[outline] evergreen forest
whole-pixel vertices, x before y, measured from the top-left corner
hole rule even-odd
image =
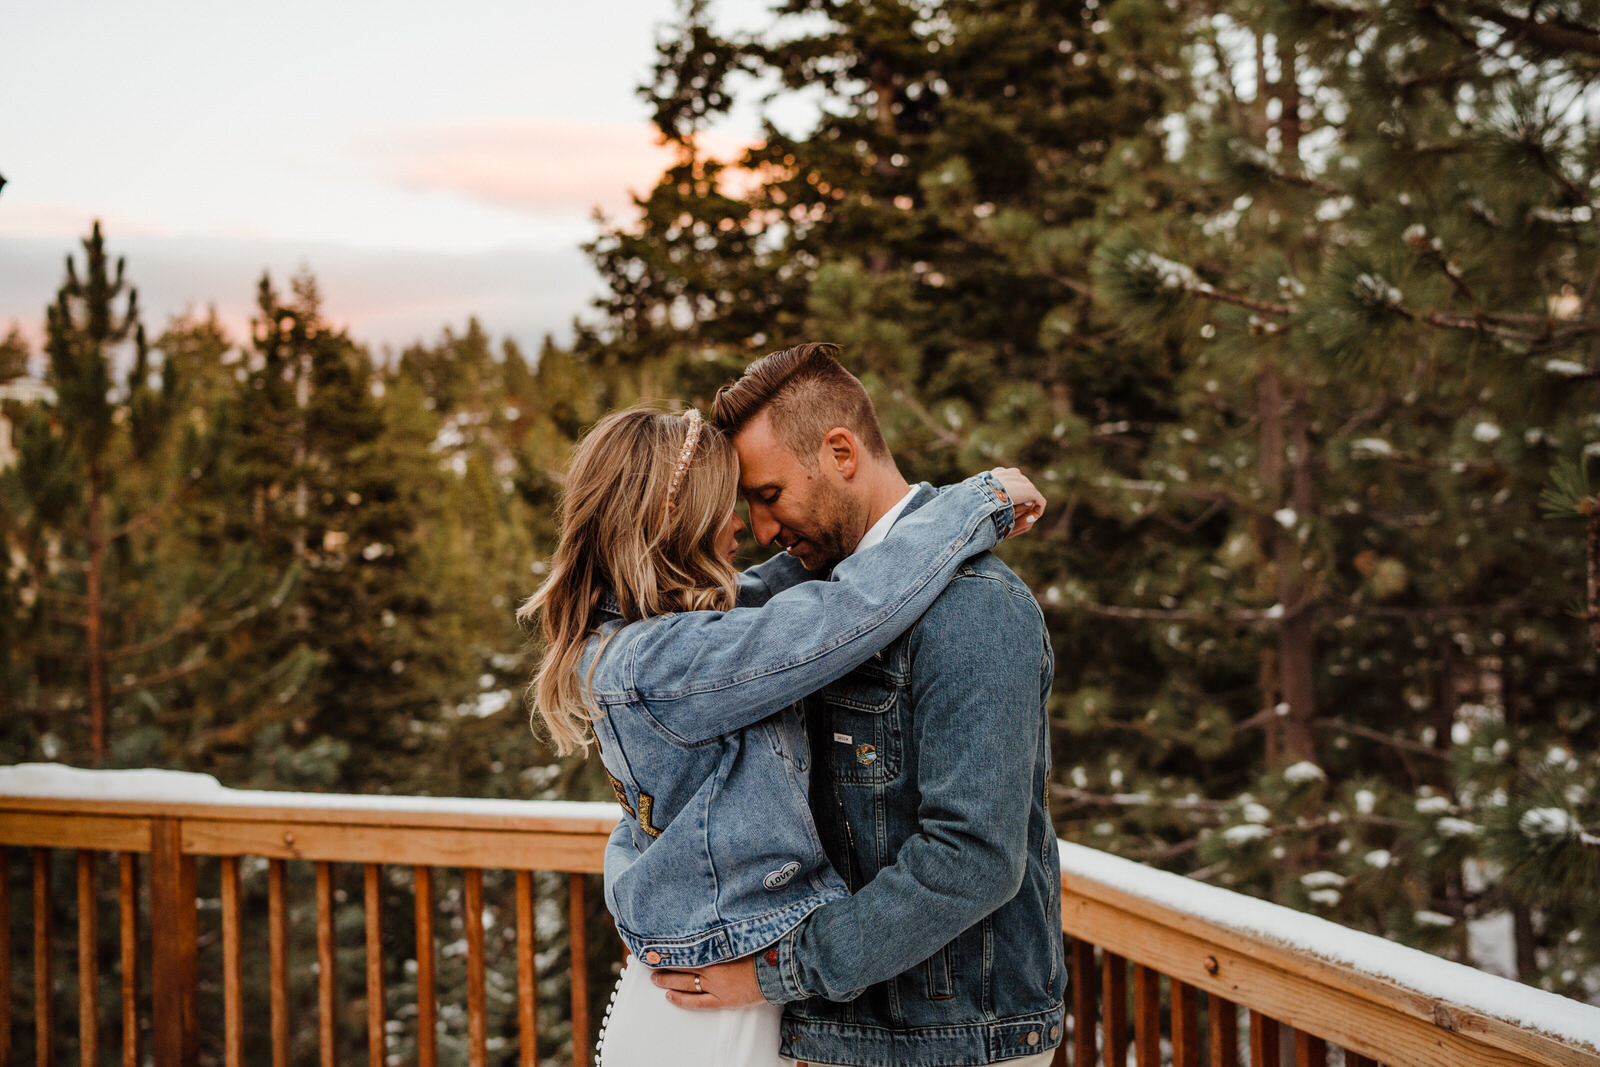
[[[596,765],[558,760],[529,726],[524,690],[537,653],[512,616],[545,573],[568,450],[602,412],[645,398],[700,406],[756,356],[801,340],[833,340],[871,392],[904,475],[938,484],[1002,463],[1024,467],[1053,500],[1041,528],[1000,550],[1043,606],[1055,649],[1053,812],[1059,836],[1317,914],[1580,999],[1600,1002],[1600,103],[1600,17],[1578,0],[777,0],[761,32],[719,32],[712,0],[684,0],[639,91],[676,160],[625,216],[601,219],[586,249],[605,286],[566,342],[527,352],[469,320],[384,360],[331,322],[338,299],[310,275],[261,279],[250,335],[232,336],[209,315],[143,322],[137,272],[98,225],[67,258],[38,352],[15,329],[0,345],[0,384],[42,377],[54,400],[0,399],[13,451],[0,477],[0,761],[202,770],[233,787],[587,800],[611,796]],[[742,158],[714,158],[700,137],[738,105],[764,109],[798,95],[815,105],[806,124],[771,121]],[[552,950],[545,1003],[559,1005],[560,950]]]

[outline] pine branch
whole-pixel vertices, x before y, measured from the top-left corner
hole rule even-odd
[[[107,653],[106,660],[110,663],[147,653],[163,646],[178,637],[199,628],[203,620],[200,611],[192,605],[188,605],[178,613],[177,619],[171,627],[162,634],[145,641],[120,647]]]
[[[198,478],[190,478],[171,493],[163,500],[139,515],[111,529],[106,536],[107,543],[118,539],[147,526],[181,500],[198,484]]]
[[[1558,17],[1552,21],[1542,21],[1533,17],[1531,4],[1529,16],[1523,17],[1513,15],[1492,4],[1479,2],[1465,4],[1467,11],[1476,17],[1499,26],[1508,31],[1501,40],[1525,41],[1556,52],[1573,52],[1600,57],[1600,30]]]
[[[202,648],[200,653],[188,661],[173,668],[139,679],[111,686],[111,693],[117,695],[140,689],[152,688],[194,672],[209,663],[209,659]]]
[[[911,413],[943,443],[953,448],[960,449],[966,447],[967,441],[948,427],[942,424],[906,390],[896,386],[891,392],[893,399]]]
[[[1328,729],[1374,741],[1403,751],[1448,761],[1450,757],[1448,751],[1438,749],[1420,742],[1391,735],[1384,732],[1336,718],[1319,718],[1313,723],[1317,728]]]
[[[1349,608],[1351,613],[1374,618],[1398,618],[1410,620],[1433,620],[1466,617],[1494,612],[1513,614],[1539,605],[1541,601],[1534,598],[1522,597],[1495,602],[1475,604],[1438,605],[1412,608],[1370,606]]]
[[[1088,602],[1077,604],[1081,609],[1095,616],[1141,621],[1171,621],[1218,625],[1233,624],[1282,623],[1312,608],[1312,601],[1305,601],[1292,610],[1276,605],[1267,609],[1244,609],[1222,613],[1207,612],[1184,609],[1131,608]]]
[[[1266,314],[1285,316],[1291,316],[1299,310],[1297,305],[1262,300],[1205,286],[1204,288],[1190,290],[1193,294],[1218,303],[1227,304]]]
[[[1240,138],[1233,138],[1228,143],[1229,148],[1241,162],[1259,171],[1273,181],[1293,187],[1311,189],[1329,197],[1343,196],[1347,190],[1339,186],[1284,168],[1275,157],[1259,146]]]
[[[1150,793],[1130,793],[1096,794],[1083,789],[1053,783],[1050,788],[1053,796],[1071,802],[1107,806],[1134,807],[1147,806],[1156,802]],[[1231,806],[1230,802],[1198,797],[1194,798],[1164,798],[1160,803],[1162,807],[1167,808],[1213,812],[1224,810]]]

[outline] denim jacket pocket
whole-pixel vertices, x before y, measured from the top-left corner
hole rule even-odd
[[[805,772],[809,769],[809,746],[804,718],[799,705],[792,705],[760,724],[775,754],[783,758],[798,771]]]
[[[952,998],[954,994],[954,959],[957,943],[951,942],[927,960],[926,965],[927,998],[931,1000],[944,1000]]]
[[[896,705],[906,680],[894,669],[895,650],[890,650],[825,688],[824,694],[833,735],[827,749],[832,753],[833,780],[841,783],[878,784],[895,780],[899,774],[902,760],[901,725]]]

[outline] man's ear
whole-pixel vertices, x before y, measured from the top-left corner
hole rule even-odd
[[[843,427],[835,427],[825,434],[820,452],[823,463],[829,465],[846,480],[852,479],[857,472],[861,454],[860,445],[852,431]]]

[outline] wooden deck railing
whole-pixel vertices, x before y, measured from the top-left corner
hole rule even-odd
[[[570,966],[571,1062],[588,1063],[594,1022],[589,1009],[587,901],[615,815],[608,805],[286,795],[216,790],[178,802],[109,796],[0,795],[0,1067],[54,1064],[61,1044],[79,1063],[200,1063],[202,1018],[220,1017],[223,1032],[207,1042],[204,1059],[286,1065],[293,1061],[291,881],[307,882],[315,911],[316,1057],[331,1066],[340,1049],[339,946],[364,946],[365,980],[360,1004],[368,1063],[388,1064],[402,1036],[414,1044],[414,1061],[429,1067],[439,1062],[439,1035],[464,1046],[469,1063],[538,1063],[536,871],[545,887],[563,884]],[[1243,1050],[1251,1067],[1328,1064],[1372,1065],[1600,1064],[1600,1011],[1267,904],[1070,845],[1063,845],[1063,924],[1071,981],[1057,1064],[1156,1067],[1235,1067]],[[444,1019],[438,1004],[438,880],[459,880],[457,924],[465,944],[465,1010]],[[514,1011],[515,1036],[488,1033],[486,957],[509,962],[486,942],[485,907],[511,918],[499,939],[515,957]],[[414,1003],[395,1004],[385,988],[398,960],[386,948],[384,920],[407,881],[395,869],[408,867],[415,943],[389,947],[415,952]],[[76,913],[76,982],[58,980],[55,961],[63,911]],[[247,1016],[245,988],[264,968],[269,993],[265,1019]],[[74,855],[75,904],[53,890],[59,849]],[[215,868],[216,903],[198,892],[197,862]],[[265,895],[265,938],[240,918]],[[76,1042],[55,1011],[75,992]],[[114,901],[118,935],[102,937],[97,917]],[[215,906],[220,934],[201,937],[199,915]],[[31,888],[31,906],[13,910],[12,881]],[[13,989],[13,971],[27,971],[29,940],[33,990]],[[359,903],[337,887],[361,869]],[[485,871],[502,892],[486,905]],[[220,948],[220,975],[200,972]],[[265,960],[253,958],[245,942],[265,942]],[[202,1004],[202,989],[222,1002]]]

